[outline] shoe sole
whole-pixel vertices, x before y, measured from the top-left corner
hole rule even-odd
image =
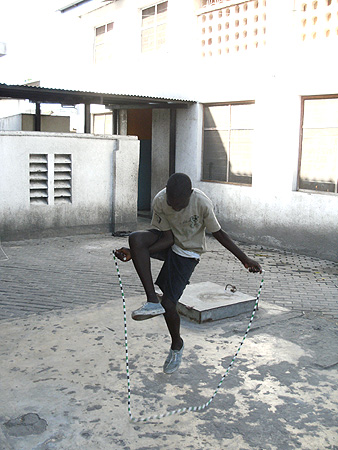
[[[157,316],[162,315],[165,313],[163,312],[157,312],[150,314],[151,313],[144,315],[137,315],[133,316],[132,314],[132,319],[136,321],[141,321],[149,319]]]

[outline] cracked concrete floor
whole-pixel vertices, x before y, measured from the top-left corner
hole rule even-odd
[[[319,449],[338,450],[338,329],[334,321],[311,314],[306,315],[264,302],[257,313],[251,330],[234,365],[211,405],[202,412],[184,414],[144,423],[131,423],[128,419],[122,306],[116,301],[105,304],[56,311],[3,322],[0,331],[1,379],[0,398],[0,448],[4,450],[108,450],[200,450],[204,449],[263,450]],[[131,321],[128,314],[142,302],[140,296],[127,299],[129,350],[133,415],[143,417],[172,409],[203,404],[209,399],[238,347],[247,327],[250,314],[206,324],[195,324],[182,318],[182,332],[185,342],[183,362],[178,372],[169,376],[162,373],[162,365],[170,346],[163,318],[142,322]],[[3,424],[27,414],[36,414],[48,424],[39,434],[15,435]]]

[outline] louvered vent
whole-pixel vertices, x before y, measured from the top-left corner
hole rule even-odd
[[[46,154],[30,154],[29,158],[30,178],[30,204],[48,204],[48,162]]]
[[[71,155],[67,154],[56,154],[54,162],[54,204],[63,203],[72,203],[72,189],[71,185],[72,169]]]

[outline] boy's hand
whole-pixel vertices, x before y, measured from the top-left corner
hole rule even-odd
[[[250,271],[248,272],[259,273],[257,272],[262,273],[262,269],[259,263],[252,259],[248,258],[247,259],[244,263],[243,261],[244,267]]]
[[[131,253],[129,248],[123,247],[119,249],[117,249],[114,251],[117,258],[122,261],[125,262],[129,261],[131,258]]]

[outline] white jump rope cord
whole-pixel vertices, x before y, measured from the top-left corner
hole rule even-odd
[[[146,422],[152,420],[160,419],[177,414],[182,414],[193,410],[193,412],[202,410],[209,406],[217,394],[225,378],[228,374],[250,330],[253,319],[257,309],[262,287],[264,280],[264,269],[262,272],[262,276],[253,311],[245,334],[239,346],[228,367],[222,377],[215,391],[208,401],[202,405],[186,407],[163,413],[146,417],[142,417],[134,418],[131,412],[131,391],[129,369],[128,347],[127,330],[126,305],[122,282],[116,257],[113,250],[113,255],[118,277],[122,296],[124,319],[125,345],[126,355],[126,370],[128,394],[128,412],[130,420],[134,422]]]

